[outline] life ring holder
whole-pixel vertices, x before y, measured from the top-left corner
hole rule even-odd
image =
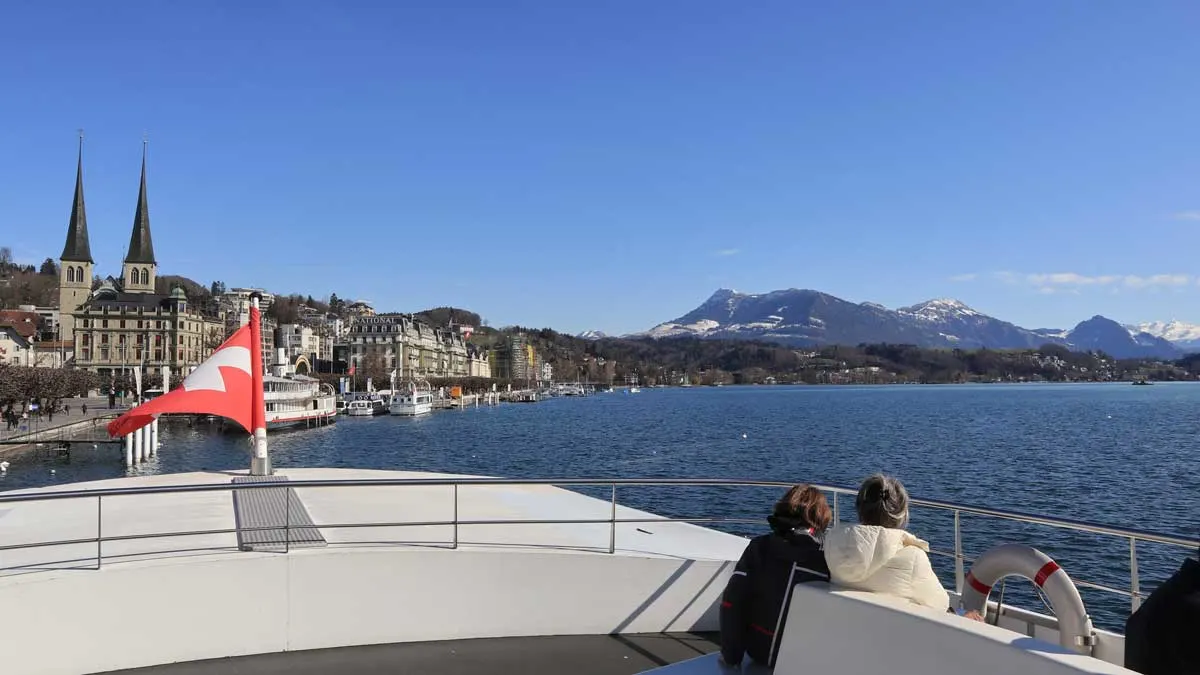
[[[992,548],[976,559],[965,579],[960,600],[961,607],[966,611],[975,610],[986,616],[987,601],[993,586],[1004,577],[1017,576],[1030,580],[1044,592],[1058,621],[1059,645],[1085,655],[1091,655],[1095,642],[1093,626],[1077,588],[1066,572],[1049,556],[1034,548],[1018,544],[1004,544]]]

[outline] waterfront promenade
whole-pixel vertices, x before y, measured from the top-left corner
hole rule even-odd
[[[84,398],[73,398],[66,401],[70,411],[60,410],[52,416],[46,414],[34,415],[20,421],[16,428],[9,429],[6,424],[0,424],[0,456],[26,448],[37,443],[70,440],[74,437],[93,438],[107,437],[103,425],[115,415],[125,411],[130,406],[121,404],[119,400],[113,408],[109,408],[107,396],[92,396]]]

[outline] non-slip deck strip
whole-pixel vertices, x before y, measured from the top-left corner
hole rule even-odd
[[[316,527],[299,497],[293,488],[282,485],[277,488],[233,489],[233,499],[239,548],[248,551],[282,551],[292,547],[306,547],[325,546],[327,542]],[[285,483],[289,480],[285,475],[236,477],[231,480],[233,484],[256,483]]]

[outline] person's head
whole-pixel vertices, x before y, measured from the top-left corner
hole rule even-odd
[[[875,474],[863,481],[855,502],[860,523],[894,529],[902,529],[907,525],[909,501],[906,489],[898,479],[881,474]]]
[[[823,493],[813,486],[801,484],[794,486],[776,503],[772,515],[767,519],[773,529],[782,533],[799,529],[811,529],[817,532],[827,529],[832,520],[832,511]]]

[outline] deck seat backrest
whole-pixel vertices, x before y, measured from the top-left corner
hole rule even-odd
[[[1086,673],[1128,673],[1132,672],[1011,631],[922,607],[900,599],[869,593],[831,588],[828,584],[808,583],[795,587],[775,669],[775,675],[796,675],[816,673],[874,673],[926,675],[1010,675],[1014,673],[1036,673],[1047,675]]]

